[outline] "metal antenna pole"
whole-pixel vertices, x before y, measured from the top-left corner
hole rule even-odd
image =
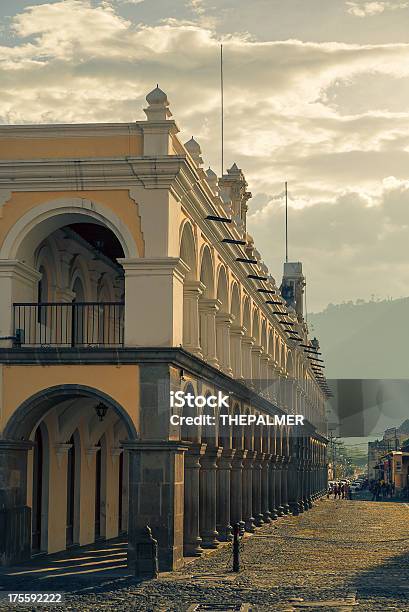
[[[221,176],[223,176],[224,168],[224,92],[223,69],[223,46],[221,43],[220,48],[220,79],[221,101]]]
[[[286,263],[288,263],[288,191],[287,180],[285,183],[285,241],[286,259]]]

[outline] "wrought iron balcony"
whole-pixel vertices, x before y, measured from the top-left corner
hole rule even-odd
[[[66,303],[49,302],[45,303],[17,303],[13,304],[15,347],[56,347],[60,346],[69,347],[106,347],[123,346],[124,338],[124,303],[118,302],[78,302]]]

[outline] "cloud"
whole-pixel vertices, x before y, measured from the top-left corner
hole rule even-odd
[[[205,26],[199,15],[196,22],[172,18],[152,24],[136,23],[121,16],[110,2],[96,4],[86,0],[67,0],[28,7],[12,19],[13,44],[0,46],[0,123],[131,121],[144,118],[145,95],[158,83],[167,93],[183,140],[195,136],[201,144],[205,161],[220,172],[220,130],[219,45],[223,39],[225,64],[225,158],[230,166],[235,160],[243,169],[256,200],[257,215],[250,214],[249,225],[263,254],[271,253],[271,239],[280,223],[279,209],[270,212],[268,195],[282,191],[283,180],[288,180],[297,207],[306,211],[296,218],[306,219],[304,234],[296,237],[300,255],[319,281],[310,292],[318,304],[343,296],[346,289],[336,282],[328,289],[331,279],[326,252],[331,252],[332,265],[345,280],[352,264],[351,254],[359,252],[358,228],[379,227],[377,235],[394,235],[398,249],[403,235],[395,226],[395,220],[406,215],[400,201],[408,196],[406,181],[409,165],[409,111],[404,92],[409,92],[409,44],[350,44],[338,42],[305,42],[298,40],[256,40],[247,33],[217,35],[213,28]],[[396,265],[387,284],[392,295],[401,295],[401,281],[408,276]],[[384,252],[373,248],[369,282],[374,283],[376,265],[383,270]],[[273,249],[271,271],[280,276],[282,250]],[[348,232],[350,216],[353,222],[349,242],[340,244],[333,236]],[[394,176],[400,188],[382,183],[388,176]],[[329,233],[331,212],[337,213],[336,225]],[[388,204],[390,215],[378,214]],[[338,244],[341,255],[338,259],[333,247]],[[358,281],[350,286],[359,289]],[[393,95],[398,88],[402,95]]]
[[[343,300],[367,297],[373,293],[381,297],[406,295],[409,282],[409,268],[407,264],[407,246],[409,239],[409,181],[388,177],[380,185],[378,192],[347,190],[331,200],[323,199],[312,206],[297,209],[292,205],[289,211],[289,252],[291,260],[302,260],[307,277],[309,305],[312,310],[318,310],[330,302],[340,302],[339,295],[341,287]],[[249,226],[256,236],[260,251],[267,254],[267,262],[271,269],[280,270],[284,249],[284,204],[272,199],[249,216]],[[273,243],[276,247],[274,251],[268,246]]]
[[[347,12],[352,15],[358,17],[365,17],[378,15],[387,11],[407,8],[409,4],[408,2],[375,1],[361,3],[347,0],[346,5],[348,7]]]

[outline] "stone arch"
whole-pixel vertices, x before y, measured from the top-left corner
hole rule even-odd
[[[251,313],[250,298],[247,296],[244,297],[243,306],[243,325],[246,330],[246,332],[250,337],[251,333]]]
[[[185,278],[187,280],[197,280],[197,255],[196,242],[192,226],[190,222],[186,220],[181,227],[180,250],[180,256],[183,261],[189,268]]]
[[[33,255],[38,245],[56,230],[73,223],[89,222],[104,226],[111,230],[121,244],[125,258],[139,258],[139,251],[135,240],[125,224],[111,209],[101,205],[97,202],[79,198],[60,198],[44,202],[34,207],[28,211],[15,223],[6,236],[0,250],[0,259],[22,260],[29,264],[33,264]]]
[[[180,436],[181,440],[191,442],[200,442],[200,429],[198,425],[188,425],[183,421],[180,430]],[[189,406],[186,400],[182,411],[182,417],[195,417],[198,415],[198,411],[196,410],[195,406]],[[190,393],[195,396],[196,395],[194,387],[191,383],[187,383],[184,389],[185,396]]]
[[[267,352],[268,348],[267,341],[267,324],[265,319],[263,317],[261,325],[260,343],[264,351]]]
[[[220,308],[222,312],[229,313],[229,300],[228,279],[225,267],[221,265],[218,270],[217,283],[217,298],[221,303]]]
[[[96,403],[100,402],[104,403],[111,408],[123,419],[129,439],[134,440],[138,438],[138,434],[135,425],[127,411],[113,398],[101,391],[95,388],[83,385],[67,384],[47,388],[40,391],[24,401],[13,413],[6,425],[3,434],[3,438],[21,440],[28,440],[35,426],[46,414],[50,409],[54,407],[58,402],[67,400],[69,398],[81,398],[94,399]]]
[[[233,423],[232,430],[232,447],[237,450],[241,450],[243,447],[243,427],[237,423]],[[233,409],[233,416],[240,416],[240,411],[239,404],[235,402]]]
[[[238,284],[235,280],[232,285],[231,292],[231,301],[230,299],[231,307],[231,313],[234,318],[233,323],[237,326],[241,326],[241,306],[240,293]]]
[[[258,345],[260,344],[260,323],[259,312],[257,308],[254,308],[253,312],[252,323],[252,335],[255,340],[255,344]]]
[[[214,264],[212,254],[208,245],[204,245],[202,248],[200,258],[200,280],[204,287],[203,292],[203,296],[210,299],[214,298],[215,289],[214,286],[215,275],[214,274]]]

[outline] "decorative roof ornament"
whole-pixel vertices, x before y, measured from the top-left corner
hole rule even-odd
[[[185,143],[184,146],[187,150],[190,155],[197,165],[200,166],[203,164],[203,160],[201,156],[201,148],[198,142],[192,136],[190,140]]]
[[[216,173],[212,170],[210,166],[209,167],[206,171],[207,181],[209,185],[213,192],[218,193],[218,177]]]
[[[172,114],[169,108],[169,102],[166,93],[161,90],[157,84],[155,89],[148,93],[146,97],[146,101],[148,102],[148,107],[144,109],[148,121],[161,121],[169,119],[172,115]]]

